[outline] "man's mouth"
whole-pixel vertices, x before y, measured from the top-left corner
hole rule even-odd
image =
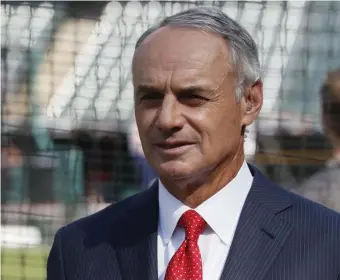
[[[192,142],[184,141],[180,141],[176,140],[178,141],[167,141],[155,143],[155,146],[164,153],[168,154],[172,154],[175,155],[180,154],[184,152],[189,148],[190,148],[195,144]]]
[[[180,147],[188,145],[190,145],[194,144],[186,141],[165,141],[163,142],[156,143],[156,147],[157,146],[164,149],[171,149]]]

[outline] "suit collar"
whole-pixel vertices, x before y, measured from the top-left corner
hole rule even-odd
[[[263,279],[266,273],[281,250],[290,234],[292,229],[289,223],[280,218],[279,213],[291,207],[292,203],[288,192],[267,180],[256,168],[249,166],[254,176],[254,181],[243,208],[235,234],[232,245],[220,279],[244,279],[259,280]]]
[[[248,164],[250,170],[254,178],[252,186],[250,191],[248,195],[248,200],[255,199],[264,207],[268,209],[273,214],[277,214],[282,211],[292,206],[293,202],[292,203],[291,197],[288,192],[276,184],[270,181],[263,175],[261,171],[252,165]]]

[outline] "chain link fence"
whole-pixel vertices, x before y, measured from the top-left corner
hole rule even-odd
[[[143,157],[133,118],[133,92],[130,67],[136,41],[143,31],[164,17],[198,5],[214,5],[242,24],[252,35],[259,47],[265,97],[264,106],[259,120],[249,128],[249,134],[245,144],[248,160],[261,168],[268,176],[289,188],[294,188],[300,182],[318,170],[330,156],[330,145],[324,137],[320,119],[319,90],[327,71],[339,67],[340,47],[340,2],[278,1],[180,1],[44,2],[2,1],[1,8],[1,149],[2,279],[44,279],[46,258],[56,230],[61,226],[76,219],[97,211],[108,205],[146,188],[156,176]]]

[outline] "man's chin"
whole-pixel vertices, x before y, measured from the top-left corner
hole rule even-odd
[[[158,166],[158,172],[160,177],[166,178],[169,180],[183,180],[188,179],[192,176],[193,172],[193,169],[187,164],[182,163],[184,162],[180,162],[170,161],[172,162],[168,162],[160,163]]]

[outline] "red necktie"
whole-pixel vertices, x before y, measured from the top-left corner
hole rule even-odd
[[[200,251],[197,243],[199,236],[203,231],[206,225],[205,221],[198,213],[193,210],[188,210],[183,214],[178,223],[178,225],[184,227],[185,231],[185,239],[170,261],[168,265],[165,277],[165,280],[203,280],[202,261]]]

